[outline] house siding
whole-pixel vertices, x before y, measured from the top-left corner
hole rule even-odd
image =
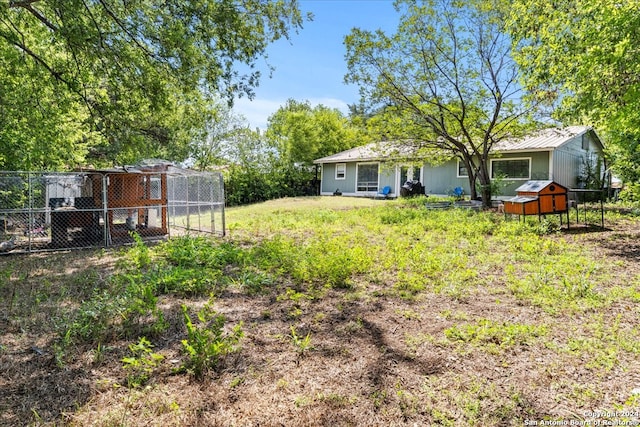
[[[322,178],[321,193],[329,193],[333,194],[337,189],[344,193],[349,192],[355,192],[356,180],[356,163],[346,163],[346,170],[345,179],[340,179],[336,180],[335,177],[336,164],[332,163],[322,164]]]
[[[356,192],[357,164],[368,164],[375,163],[379,164],[378,177],[378,191],[386,186],[390,186],[392,190],[390,196],[395,198],[398,194],[395,185],[395,167],[386,165],[380,162],[365,162],[346,162],[346,172],[345,179],[336,180],[335,175],[336,163],[326,163],[322,165],[321,192],[322,195],[332,194],[337,190],[341,191],[343,195],[347,195],[369,197],[375,196],[377,192]]]
[[[499,157],[494,157],[494,159],[525,158],[530,158],[531,160],[530,180],[546,180],[550,179],[549,162],[549,158],[550,152],[546,151],[541,152],[534,152],[512,153],[503,155]],[[515,196],[517,188],[528,180],[508,180],[506,179],[500,195],[505,196]]]
[[[388,164],[381,163],[379,171],[379,191],[386,186],[389,186],[391,189],[390,197],[395,197],[399,196],[399,190],[396,186],[395,180],[396,167]]]
[[[469,181],[467,177],[461,178],[457,178],[457,160],[451,160],[435,166],[426,163],[423,168],[423,181],[422,183],[425,187],[425,194],[437,194],[442,195],[451,193],[455,187],[459,186],[464,188],[466,194],[469,194]]]
[[[578,176],[582,173],[583,163],[589,151],[600,156],[602,155],[600,146],[595,139],[591,131],[573,138],[555,151],[553,161],[553,180],[568,188],[576,188],[578,185]]]
[[[426,194],[436,194],[443,195],[452,193],[453,189],[458,186],[463,188],[466,194],[470,194],[469,180],[465,177],[457,177],[457,160],[451,160],[436,166],[425,164],[423,171],[425,190]],[[506,159],[531,158],[531,175],[530,179],[549,179],[549,152],[544,151],[542,152],[534,152],[512,153],[502,155],[498,157],[491,157],[494,159]],[[515,189],[527,180],[505,180],[501,195],[508,196],[512,196],[516,194]]]

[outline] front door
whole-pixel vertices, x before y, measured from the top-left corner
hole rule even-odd
[[[396,187],[398,190],[408,181],[419,181],[423,185],[425,184],[422,181],[422,168],[418,166],[412,165],[402,165],[397,168],[396,179]]]

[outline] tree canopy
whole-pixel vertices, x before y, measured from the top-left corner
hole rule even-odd
[[[351,148],[355,145],[363,142],[358,139],[358,131],[339,110],[320,105],[314,107],[307,101],[297,101],[289,98],[284,106],[280,107],[268,120],[268,128],[266,134],[272,145],[278,150],[279,154],[289,162],[309,165],[315,159]]]
[[[459,158],[468,169],[472,197],[476,196],[475,184],[479,182],[484,203],[490,203],[491,192],[488,156],[494,144],[503,139],[521,134],[530,122],[533,109],[520,102],[521,88],[518,84],[518,69],[510,55],[511,41],[504,31],[502,9],[493,7],[495,2],[472,1],[432,0],[423,2],[407,0],[396,2],[396,8],[401,14],[400,23],[395,34],[389,36],[380,30],[373,32],[354,29],[345,39],[347,60],[349,73],[344,80],[360,85],[362,98],[371,105],[383,106],[383,133],[385,137],[413,147],[424,154],[435,153]]]
[[[617,168],[627,179],[640,180],[640,51],[640,9],[637,0],[563,0],[551,2],[542,2],[534,0],[514,0],[507,23],[514,42],[514,57],[521,67],[523,74],[523,83],[533,96],[556,107],[555,117],[565,122],[589,124],[605,132],[611,153],[615,155]]]
[[[147,155],[183,158],[187,156],[190,141],[206,132],[205,125],[216,107],[214,100],[223,97],[230,101],[236,96],[251,96],[261,77],[255,66],[270,43],[301,27],[303,20],[295,0],[266,1],[260,0],[129,0],[12,0],[0,3],[0,153],[0,168],[17,168],[70,167],[83,161],[106,162],[125,162]]]

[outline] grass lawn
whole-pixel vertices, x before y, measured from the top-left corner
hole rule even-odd
[[[460,210],[426,210],[421,199],[391,201],[324,197],[286,199],[226,210],[227,237],[216,239],[198,236],[178,237],[151,247],[139,242],[131,248],[0,257],[0,425],[145,426],[282,426],[387,426],[391,425],[504,426],[542,425],[542,421],[620,422],[640,420],[640,235],[637,217],[617,211],[607,212],[607,230],[572,226],[572,231],[559,231],[555,220],[505,221],[501,214]]]

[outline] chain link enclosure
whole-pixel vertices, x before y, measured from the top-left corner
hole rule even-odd
[[[32,252],[75,248],[108,247],[132,243],[132,233],[137,233],[143,240],[163,238],[192,232],[225,235],[224,208],[224,185],[221,173],[198,172],[177,168],[166,163],[104,170],[88,170],[66,173],[44,172],[0,172],[0,255],[19,252]]]

